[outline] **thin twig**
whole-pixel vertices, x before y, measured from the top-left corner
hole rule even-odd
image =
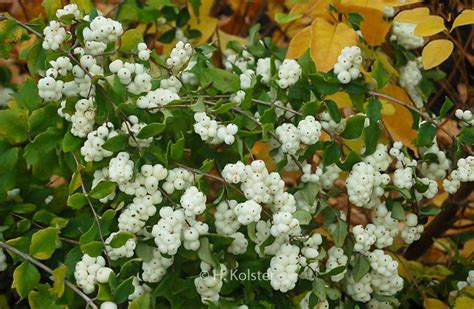
[[[53,275],[53,270],[46,265],[38,261],[32,257],[28,254],[18,250],[12,246],[1,241],[0,242],[0,246],[7,250],[12,252],[19,256],[35,265],[45,271],[51,275]],[[90,298],[75,285],[69,281],[65,278],[62,278],[64,284],[72,290],[84,300],[87,304],[93,308],[97,309],[98,307],[91,298]]]

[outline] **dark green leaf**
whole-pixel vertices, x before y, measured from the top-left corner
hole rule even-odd
[[[106,197],[115,191],[116,185],[117,184],[111,181],[103,180],[93,187],[89,194],[92,198],[99,199]]]

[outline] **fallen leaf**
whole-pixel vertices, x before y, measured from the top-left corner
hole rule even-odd
[[[402,141],[404,145],[416,152],[417,152],[417,149],[413,142],[417,135],[417,132],[412,128],[413,120],[411,113],[408,109],[392,101],[395,112],[391,115],[383,115],[382,119],[385,126],[394,140]],[[403,102],[411,105],[411,101],[409,97],[403,89],[392,84],[388,84],[383,90],[384,93]],[[391,102],[390,98],[385,101]]]
[[[418,36],[431,36],[438,33],[443,31],[446,30],[446,29],[443,18],[439,16],[425,16],[427,17],[423,17],[422,22],[418,23],[415,29],[415,30],[414,34]]]
[[[394,21],[399,22],[412,23],[416,24],[423,20],[424,17],[429,16],[430,12],[428,7],[421,7],[413,9],[401,11],[401,12],[397,14],[394,18]]]
[[[215,30],[217,25],[217,19],[210,16],[211,8],[212,10],[213,0],[201,0],[201,5],[199,11],[199,16],[196,16],[189,2],[188,6],[188,10],[190,14],[190,18],[189,23],[190,28],[199,30],[201,33],[201,37],[196,40],[195,44],[198,45],[204,43],[211,37]]]
[[[470,24],[474,24],[474,10],[472,9],[466,9],[459,14],[454,21],[450,31],[452,31],[456,28],[460,26],[468,25]]]
[[[345,23],[340,23],[333,25],[326,20],[318,17],[313,22],[311,26],[312,33],[311,48],[311,56],[316,65],[317,70],[321,72],[329,72],[337,61],[337,57],[340,55],[341,51],[344,47],[357,45],[357,33]]]
[[[286,56],[286,58],[292,59],[296,59],[303,55],[308,48],[310,47],[311,41],[311,26],[307,26],[309,27],[304,28],[297,33],[291,40],[289,44]]]
[[[422,52],[422,58],[423,68],[426,70],[430,69],[439,65],[449,58],[453,50],[454,46],[452,42],[448,40],[444,39],[440,39],[438,40],[434,40],[428,43],[424,48]]]

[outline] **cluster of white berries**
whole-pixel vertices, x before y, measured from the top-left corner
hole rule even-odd
[[[418,219],[417,215],[412,213],[407,213],[405,219],[405,224],[400,234],[401,238],[403,239],[405,243],[410,244],[419,239],[420,239],[421,235],[421,234],[424,230],[424,228],[422,224],[418,224]]]
[[[238,104],[240,104],[244,101],[246,93],[242,90],[238,90],[236,93],[231,95],[229,99],[230,102],[234,102]]]
[[[111,180],[119,184],[127,182],[132,179],[133,175],[134,163],[130,158],[129,153],[125,152],[119,152],[117,156],[111,159],[109,163],[109,176]]]
[[[421,68],[422,68],[421,57],[416,60],[412,61],[408,61],[406,65],[400,68],[400,74],[399,81],[400,85],[406,89],[410,97],[418,108],[423,107],[423,100],[421,91],[419,85],[422,79]]]
[[[463,121],[466,125],[470,126],[474,126],[474,120],[472,112],[470,110],[466,110],[458,109],[455,111],[455,115],[458,119]]]
[[[414,184],[415,180],[413,176],[413,169],[410,167],[404,167],[406,168],[400,167],[402,168],[397,168],[394,173],[394,185],[402,189],[411,189]]]
[[[339,134],[343,132],[345,130],[346,126],[346,122],[347,122],[345,118],[342,118],[339,122],[335,122],[327,111],[323,111],[323,112],[319,114],[319,119],[323,128],[333,134]]]
[[[363,207],[370,208],[374,206],[369,203],[372,200],[383,195],[384,189],[380,186],[387,185],[390,181],[390,177],[386,174],[382,174],[378,171],[370,164],[364,162],[360,162],[355,164],[346,180],[346,185],[350,202],[359,207]]]
[[[348,261],[348,258],[344,253],[343,249],[335,246],[333,246],[328,250],[327,255],[328,253],[328,258],[326,262],[326,272],[328,272],[338,267],[342,266],[346,266]],[[345,270],[338,274],[331,276],[331,280],[334,282],[338,282],[342,280],[344,277],[347,270],[346,268]]]
[[[138,107],[144,109],[148,109],[152,113],[158,112],[159,108],[168,104],[173,101],[181,99],[180,98],[177,93],[169,89],[158,88],[158,89],[149,92],[145,95],[138,98],[136,102]]]
[[[150,51],[145,43],[140,43],[137,45],[138,55],[139,59],[143,61],[145,61],[149,60],[151,52],[151,49]]]
[[[334,66],[334,74],[336,74],[339,81],[343,84],[348,84],[351,80],[355,80],[359,77],[360,73],[359,67],[362,63],[361,49],[357,46],[353,46],[349,47],[344,47],[338,57],[338,62]]]
[[[137,116],[133,115],[128,117],[128,121],[124,121],[122,124],[122,131],[131,135],[129,138],[128,142],[130,146],[134,147],[143,148],[148,148],[153,141],[153,137],[145,138],[146,139],[141,139],[137,137],[138,133],[146,126],[146,123],[140,122]]]
[[[300,78],[302,73],[302,69],[296,60],[290,59],[285,59],[279,68],[278,73],[278,78],[279,78],[277,82],[280,88],[285,89],[295,84]]]
[[[206,196],[201,192],[194,186],[187,188],[183,195],[181,196],[180,203],[185,211],[185,215],[189,217],[195,216],[201,214],[205,211],[206,207]]]
[[[225,49],[223,55],[224,55],[223,60],[224,67],[229,71],[233,71],[234,66],[238,67],[242,72],[243,72],[252,65],[254,64],[255,60],[255,59],[251,53],[244,49],[240,54],[237,54],[234,50],[230,49]]]
[[[303,174],[301,177],[301,181],[304,182],[318,183],[322,174],[323,173],[321,168],[316,168],[315,172],[312,172],[312,168],[311,164],[305,163],[307,164],[303,165]]]
[[[392,161],[393,160],[388,153],[387,146],[383,144],[378,144],[375,151],[371,154],[364,157],[364,161],[374,167],[379,172],[387,170],[387,169]]]
[[[85,44],[85,49],[86,53],[93,55],[97,55],[104,52],[107,48],[107,44],[114,42],[123,34],[123,29],[121,23],[106,17],[102,16],[97,16],[90,22],[89,26],[84,28],[82,33],[84,38]]]
[[[182,86],[182,84],[180,80],[177,77],[173,76],[168,77],[170,78],[162,79],[160,82],[160,88],[163,89],[167,89],[177,94],[180,90]]]
[[[240,226],[239,220],[238,222],[237,216],[234,209],[238,202],[234,200],[224,200],[219,203],[214,214],[216,230],[218,234],[227,235],[231,235],[235,234],[238,230]]]
[[[242,203],[237,204],[234,209],[234,211],[237,217],[238,222],[243,225],[247,225],[253,222],[258,222],[260,219],[262,208],[258,203],[253,200],[249,200]]]
[[[81,14],[79,10],[77,5],[72,3],[67,5],[62,8],[58,9],[56,12],[56,17],[60,19],[61,17],[70,15],[73,16],[74,19],[79,20],[80,20],[81,16]]]
[[[299,274],[300,278],[309,280],[313,280],[316,275],[319,271],[319,261],[317,260],[320,256],[319,247],[322,243],[322,238],[320,234],[314,233],[303,243],[303,247],[301,249],[301,255],[299,259],[299,263],[302,268],[302,272]]]
[[[340,174],[342,171],[336,164],[332,164],[327,166],[321,164],[317,167],[322,170],[322,174],[320,176],[320,181],[319,181],[321,186],[324,190],[328,190],[332,188],[336,180],[339,179]]]
[[[133,181],[123,182],[125,183],[119,183],[119,189],[123,192],[128,195],[134,195],[138,197],[144,197],[147,195],[151,195],[155,203],[160,203],[162,199],[161,193],[158,187],[159,182],[167,177],[167,171],[161,164],[157,164],[153,165],[146,164],[141,166],[140,171],[136,175]]]
[[[173,257],[169,258],[165,257],[161,255],[159,250],[155,248],[153,251],[153,256],[150,260],[142,262],[142,277],[143,281],[153,283],[159,282],[165,274],[167,269],[172,265],[174,260]]]
[[[94,106],[94,98],[90,97],[89,99],[81,99],[75,103],[75,112],[70,118],[71,124],[72,122],[71,133],[74,135],[82,138],[87,136],[89,132],[93,130],[95,120],[96,110]]]
[[[361,225],[357,225],[353,227],[352,232],[354,236],[355,242],[354,246],[354,250],[361,253],[366,254],[368,253],[371,247],[376,241],[375,232],[376,226],[372,224],[368,224],[365,228]]]
[[[183,41],[179,41],[176,45],[172,50],[170,54],[170,57],[166,60],[166,64],[167,64],[169,68],[175,69],[179,69],[180,68],[189,61],[193,53],[193,49],[191,45],[188,43],[184,43]]]
[[[446,191],[451,194],[455,193],[460,187],[462,182],[470,182],[474,181],[474,156],[467,156],[469,157],[459,159],[457,163],[457,168],[451,171],[450,175],[450,179],[443,179],[443,186]]]
[[[371,298],[371,294],[373,291],[371,284],[372,277],[370,273],[366,273],[359,281],[355,281],[352,275],[347,276],[344,282],[344,287],[348,295],[350,295],[355,301],[364,302],[368,302]]]
[[[65,41],[68,34],[65,28],[61,24],[60,22],[52,20],[48,26],[44,28],[43,33],[44,37],[42,45],[43,48],[49,50],[58,50],[61,44]]]
[[[285,123],[277,127],[275,132],[281,144],[281,148],[283,152],[293,155],[298,151],[300,147],[300,143],[308,145],[312,145],[318,142],[321,135],[321,124],[312,116],[307,116],[299,122],[297,127],[290,123]]]
[[[232,243],[231,243],[227,249],[228,252],[235,255],[244,254],[247,250],[248,245],[248,241],[243,233],[239,232],[233,233],[235,234],[230,235],[233,239]]]
[[[134,63],[124,62],[118,58],[109,64],[109,69],[112,73],[116,74],[122,84],[127,85],[127,89],[130,93],[138,95],[144,92],[149,92],[152,87],[151,81],[151,77],[148,71],[143,64],[138,63]],[[137,103],[138,106],[138,100]]]
[[[97,283],[104,283],[108,282],[109,276],[113,271],[109,268],[105,266],[105,259],[101,256],[96,257],[92,257],[87,254],[83,254],[81,261],[76,264],[75,269],[74,275],[77,285],[87,294],[94,292]]]
[[[176,169],[169,170],[166,179],[162,186],[163,189],[166,193],[171,194],[176,190],[184,190],[189,187],[193,185],[194,181],[194,175],[186,169],[182,168],[174,168]]]
[[[144,284],[140,284],[140,280],[136,275],[133,279],[132,283],[134,288],[134,292],[128,296],[128,300],[133,300],[147,293],[151,292],[151,288],[148,285]]]
[[[224,142],[228,145],[233,144],[235,140],[234,136],[238,133],[238,128],[235,124],[231,123],[224,125],[215,120],[211,119],[205,112],[199,112],[194,114],[195,123],[194,128],[195,133],[199,134],[202,140],[214,145],[220,144]]]
[[[56,80],[52,77],[51,76],[47,76],[43,78],[41,78],[38,82],[38,88],[39,92],[38,92],[40,97],[48,101],[57,101],[61,99],[62,97],[62,91],[64,84],[64,82],[60,80]]]
[[[118,233],[119,232],[114,232],[109,235],[109,236],[105,241],[106,248],[107,252],[108,255],[111,260],[116,260],[124,257],[129,258],[133,256],[134,252],[137,242],[135,238],[131,238],[126,241],[125,244],[119,247],[112,247],[110,244],[113,239]]]
[[[194,283],[197,291],[201,298],[202,303],[206,304],[211,303],[217,303],[220,297],[219,293],[223,285],[223,280],[228,275],[228,271],[225,265],[220,263],[220,269],[214,269],[208,264],[202,261],[200,265],[201,271],[201,275],[194,279]]]
[[[297,235],[301,233],[299,222],[296,218],[294,218],[290,212],[282,211],[273,213],[273,220],[271,228],[271,232],[272,236],[277,237],[283,234],[293,235]]]
[[[170,207],[162,207],[159,212],[160,216],[160,220],[153,226],[152,230],[152,234],[159,251],[163,254],[171,255],[175,255],[178,249],[181,245],[181,237],[182,231],[186,222],[186,218],[183,209],[174,210]]]
[[[386,255],[383,250],[377,249],[369,253],[368,257],[370,264],[372,270],[377,273],[386,277],[390,277],[396,275],[398,267],[398,262],[393,260],[393,259],[390,255]]]
[[[421,174],[427,177],[432,180],[436,180],[446,178],[447,172],[451,167],[451,161],[446,157],[446,153],[440,150],[436,142],[429,147],[425,149],[420,149],[420,153],[424,156],[430,155],[431,156],[435,156],[437,162],[422,162],[420,168]],[[392,148],[391,155],[393,150],[395,155],[400,152]],[[400,141],[397,144],[398,149],[400,149],[402,145]],[[401,158],[396,158],[399,160]]]
[[[270,82],[271,78],[271,59],[272,58],[268,57],[266,58],[262,58],[257,61],[256,72],[257,76],[261,76],[261,79],[262,83],[267,84]],[[275,68],[278,69],[281,63],[279,60],[275,60]]]
[[[376,228],[374,232],[376,239],[375,247],[380,248],[384,248],[389,246],[393,244],[394,239],[399,233],[399,228],[398,221],[391,217],[391,213],[386,207],[385,203],[381,203],[375,207],[372,216],[372,221]]]
[[[158,201],[154,200],[152,196],[148,195],[144,197],[135,197],[132,203],[127,206],[121,213],[118,219],[118,227],[120,231],[130,232],[135,234],[141,232],[145,225],[147,220],[156,213],[156,208],[154,204],[161,202],[161,195]]]
[[[107,167],[105,167],[101,169],[100,168],[95,171],[94,172],[94,177],[91,188],[93,189],[96,186],[103,180],[108,180],[109,178],[109,172]],[[100,202],[105,203],[109,201],[114,199],[116,195],[115,191],[104,197],[99,200]]]
[[[470,286],[468,287],[473,287],[474,285],[474,270],[470,270],[466,279],[466,281],[459,281],[457,284],[458,291],[459,290],[465,289],[463,288]]]
[[[299,257],[300,249],[298,246],[287,244],[280,247],[275,256],[270,260],[270,266],[267,270],[270,278],[270,283],[274,290],[278,290],[284,293],[294,288],[298,280],[299,262]]]
[[[408,49],[415,49],[424,46],[424,41],[423,37],[418,36],[414,34],[416,26],[417,25],[412,23],[398,22],[394,22],[393,24],[391,37],[390,38],[391,41],[397,41],[398,44]]]
[[[239,75],[240,83],[240,87],[242,90],[246,90],[252,87],[252,80],[254,79],[255,73],[253,70],[249,69],[248,69],[243,72],[243,73]]]
[[[51,67],[46,72],[46,76],[49,76],[57,79],[58,75],[64,76],[68,74],[68,72],[72,70],[73,66],[69,58],[67,57],[63,56],[59,57],[55,60],[50,61],[49,63]]]
[[[114,130],[114,127],[112,123],[108,122],[103,124],[95,130],[88,133],[87,135],[87,139],[84,144],[81,148],[81,153],[84,157],[84,160],[88,162],[93,161],[98,162],[105,158],[113,155],[113,152],[106,150],[101,146],[109,139],[119,134]]]

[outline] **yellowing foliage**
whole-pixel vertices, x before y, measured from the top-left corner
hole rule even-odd
[[[385,39],[390,29],[391,25],[385,20],[382,12],[377,10],[368,10],[363,16],[364,19],[361,24],[360,27],[361,32],[364,39],[369,45],[374,46],[380,45],[385,42]]]
[[[425,298],[423,305],[424,305],[424,308],[429,309],[445,309],[449,308],[446,304],[439,300],[434,298]]]
[[[421,8],[417,8],[409,10],[402,11],[395,16],[394,21],[399,22],[403,22],[412,23],[416,24],[423,20],[423,18],[429,16],[429,9],[426,7],[419,7]]]
[[[468,9],[463,11],[458,15],[453,23],[451,30],[451,31],[456,28],[460,26],[468,25],[470,24],[474,24],[474,10],[472,9]]]
[[[213,4],[213,0],[201,0],[201,4],[199,12],[199,16],[195,16],[194,11],[189,3],[189,7],[190,17],[189,24],[191,28],[196,29],[200,31],[202,35],[196,42],[196,44],[201,44],[206,42],[212,35],[216,29],[217,23],[217,19],[209,15]]]
[[[345,23],[338,23],[334,25],[330,23],[326,20],[321,18],[316,18],[311,25],[312,32],[311,49],[311,56],[316,65],[317,70],[321,72],[329,72],[337,61],[337,59],[343,47],[357,45],[357,33]]]
[[[442,31],[447,30],[446,29],[443,18],[439,16],[427,16],[422,19],[422,20],[417,26],[415,30],[415,35],[422,36],[430,36],[438,33]]]
[[[302,14],[308,16],[312,18],[321,17],[326,19],[330,19],[331,15],[327,7],[335,2],[331,0],[309,0],[303,1],[295,4],[291,9],[290,14]]]
[[[448,40],[444,39],[435,40],[428,43],[424,48],[422,52],[422,58],[423,68],[426,70],[430,69],[439,65],[449,58],[454,48],[454,46],[452,42]]]
[[[306,50],[307,50],[311,43],[311,26],[307,26],[309,27],[304,28],[297,33],[290,42],[288,48],[287,55],[286,53],[286,58],[292,59],[296,59],[303,55]]]

